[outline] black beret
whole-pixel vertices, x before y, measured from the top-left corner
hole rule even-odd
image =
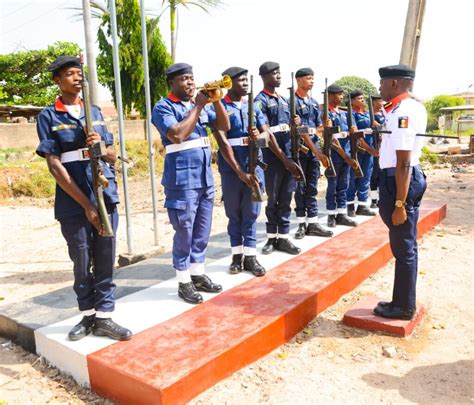
[[[338,85],[335,84],[331,84],[328,88],[328,93],[332,93],[337,94],[335,93],[340,93],[344,92],[343,88]]]
[[[273,71],[280,68],[280,66],[279,64],[275,62],[268,61],[264,63],[259,67],[259,75],[264,75]]]
[[[371,98],[374,100],[382,100],[382,96],[381,95],[377,93],[378,94],[371,95]]]
[[[352,99],[357,97],[363,95],[363,92],[360,90],[355,90],[351,92],[350,93],[350,98]]]
[[[295,75],[295,78],[298,78],[308,76],[314,76],[314,71],[310,68],[302,68],[298,70]]]
[[[226,75],[231,77],[232,78],[238,77],[248,72],[248,70],[244,68],[233,66],[235,67],[230,67],[228,68],[223,72],[222,73],[223,76]]]
[[[401,64],[393,65],[379,68],[379,74],[381,79],[386,79],[390,78],[395,79],[415,79],[415,70],[408,66]]]
[[[65,55],[61,55],[63,56],[60,56],[48,66],[48,71],[53,73],[53,76],[55,76],[59,73],[61,69],[68,67],[74,67],[81,68],[80,60],[79,58]]]
[[[171,79],[177,76],[185,74],[191,74],[193,73],[192,68],[192,66],[186,63],[176,63],[168,67],[168,68],[165,72],[167,79]]]

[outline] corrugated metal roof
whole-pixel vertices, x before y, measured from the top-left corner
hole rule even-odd
[[[463,106],[445,107],[440,109],[440,111],[461,111],[474,110],[474,105],[461,105]]]

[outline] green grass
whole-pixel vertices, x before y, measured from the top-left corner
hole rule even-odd
[[[422,150],[422,154],[420,160],[421,162],[435,164],[439,163],[439,155],[431,151],[425,146],[423,146]]]

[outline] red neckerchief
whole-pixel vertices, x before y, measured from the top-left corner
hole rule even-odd
[[[384,105],[384,108],[387,113],[389,112],[403,100],[411,97],[409,93],[407,92],[405,92],[393,98]]]
[[[271,92],[264,88],[263,91],[266,94],[273,97],[277,98],[279,97],[277,93],[275,92],[276,93],[271,93]]]
[[[358,113],[362,113],[361,114],[366,112],[366,110],[364,109],[360,109],[356,107],[353,107],[353,111]]]
[[[68,112],[68,111],[63,101],[61,96],[59,96],[56,100],[54,106],[56,111],[64,112]],[[81,99],[80,102],[81,108],[83,107],[83,103]]]

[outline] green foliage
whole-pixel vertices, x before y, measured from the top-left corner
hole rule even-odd
[[[45,50],[34,50],[0,55],[0,70],[1,74],[0,91],[0,104],[6,104],[10,105],[17,104],[29,104],[37,106],[45,106],[53,103],[55,99],[60,93],[53,81],[51,73],[47,71],[47,67],[53,60],[62,55],[78,55],[81,51],[77,44],[69,42],[56,42]]]
[[[378,93],[377,89],[373,86],[371,82],[364,78],[356,76],[344,76],[334,83],[340,86],[344,89],[344,104],[348,103],[347,102],[349,93],[356,90],[362,90],[367,98],[369,91],[371,95]]]
[[[122,88],[122,96],[125,113],[129,114],[134,107],[144,116],[146,108],[144,94],[144,76],[141,33],[140,10],[138,0],[118,0],[116,4],[117,12],[117,33],[120,40],[119,53],[120,73]],[[164,74],[165,69],[173,63],[167,51],[162,39],[156,19],[147,19],[147,34],[149,54],[150,86],[151,99],[152,103],[156,102],[161,96],[165,96],[168,90]],[[102,16],[102,22],[98,32],[99,53],[97,60],[99,82],[110,90],[115,101],[116,99],[115,86],[113,70],[113,55],[111,37],[110,15],[105,12]]]
[[[144,140],[131,140],[126,142],[126,149],[127,157],[133,162],[133,166],[129,169],[128,173],[130,177],[137,176],[145,176],[149,174],[148,142]],[[154,148],[154,159],[156,174],[161,174],[164,167],[164,160],[165,156],[164,149],[161,142],[155,142],[153,146]],[[115,167],[120,168],[120,164]]]
[[[464,105],[464,100],[462,97],[445,95],[439,95],[424,104],[426,108],[428,113],[428,122],[427,129],[430,131],[438,128],[438,119],[442,114],[441,109],[445,107],[452,107],[457,106]]]
[[[435,153],[431,151],[425,146],[423,146],[422,150],[422,154],[420,160],[422,162],[427,162],[432,164],[436,164],[439,163],[439,156]]]

